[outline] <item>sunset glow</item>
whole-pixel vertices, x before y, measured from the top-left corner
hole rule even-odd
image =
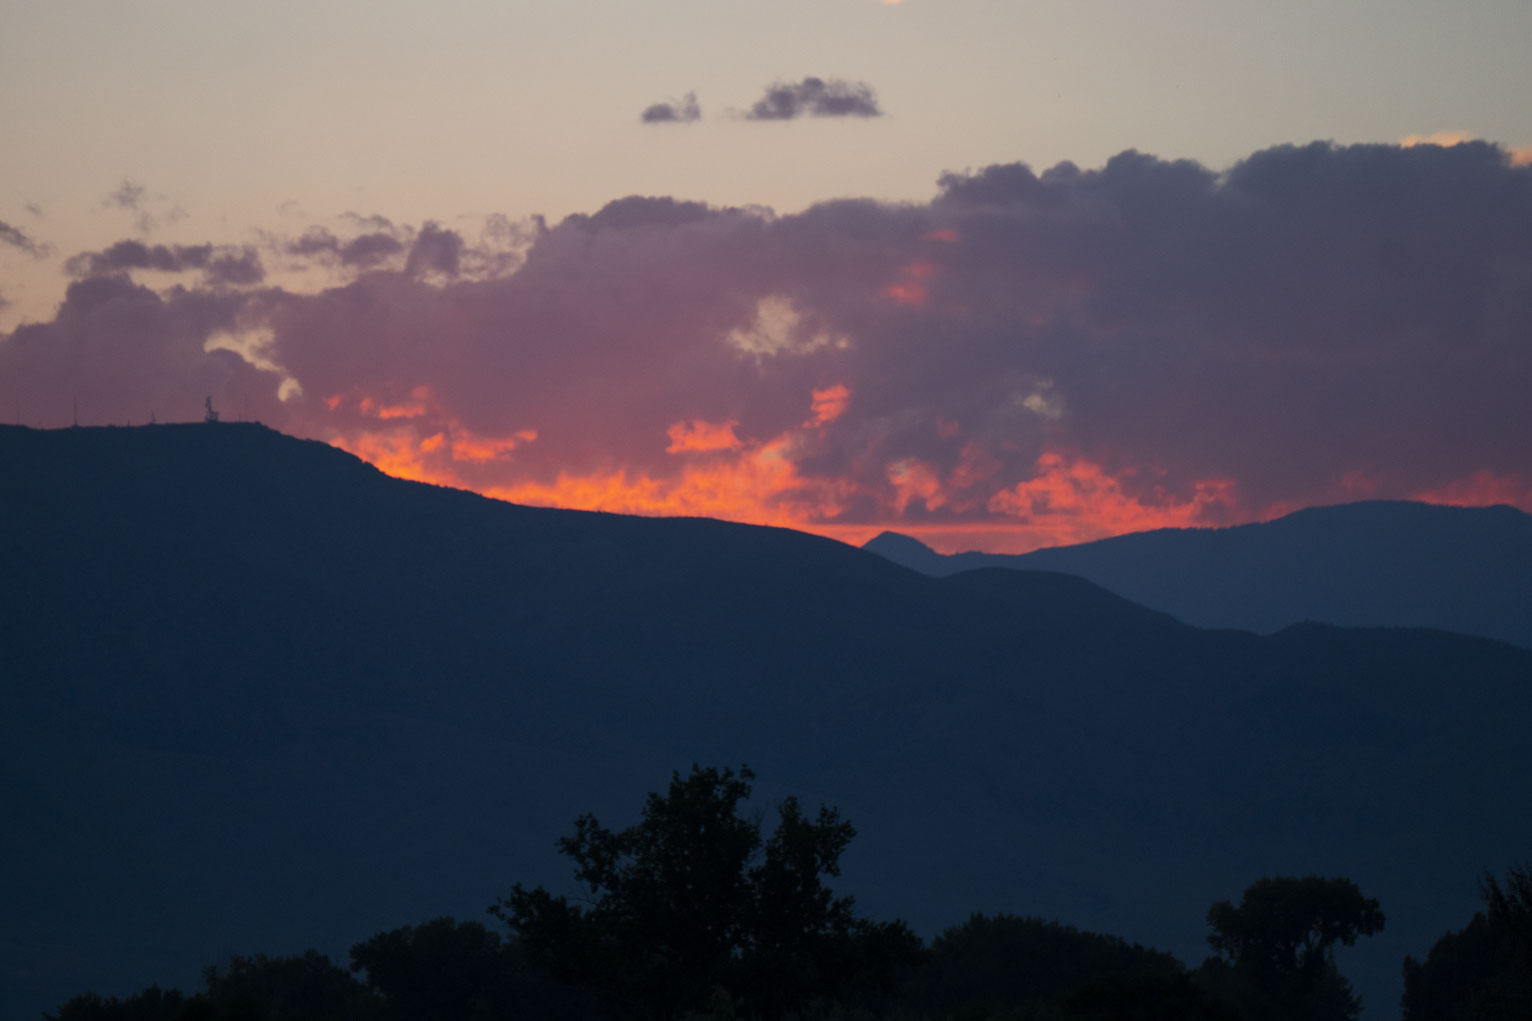
[[[199,419],[208,398],[226,421],[249,419],[346,449],[393,475],[540,505],[652,515],[703,515],[796,528],[855,542],[895,529],[947,552],[982,547],[1010,553],[1147,529],[1229,526],[1317,505],[1375,498],[1532,507],[1532,212],[1532,124],[1491,142],[1453,120],[1348,143],[1264,140],[1212,163],[1197,152],[1121,148],[1030,163],[1014,139],[941,155],[914,190],[860,189],[858,174],[907,162],[866,158],[888,131],[927,153],[972,97],[946,93],[947,109],[852,76],[804,74],[740,88],[736,106],[687,81],[651,84],[657,99],[624,114],[629,131],[580,129],[634,158],[583,152],[543,179],[571,185],[589,174],[605,192],[575,194],[553,213],[524,203],[522,176],[472,198],[451,185],[463,161],[423,144],[416,176],[442,184],[404,212],[355,204],[401,200],[402,192],[358,192],[368,173],[315,208],[277,195],[248,227],[190,212],[189,201],[127,177],[73,201],[100,222],[71,234],[35,196],[0,211],[0,398],[17,422],[57,426]],[[838,165],[857,172],[791,203],[773,189]],[[892,20],[935,28],[947,5],[910,3]],[[736,185],[717,192],[687,174],[705,164]],[[782,158],[784,174],[737,177]],[[576,120],[546,129],[561,140]]]

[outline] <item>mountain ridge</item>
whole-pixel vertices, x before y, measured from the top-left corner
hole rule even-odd
[[[553,842],[582,811],[617,821],[676,768],[749,761],[765,799],[791,794],[839,806],[861,834],[845,859],[846,886],[873,916],[903,915],[928,939],[976,909],[1052,916],[1201,959],[1204,910],[1265,873],[1350,873],[1391,912],[1391,929],[1343,964],[1375,1008],[1397,992],[1399,961],[1473,913],[1476,876],[1518,860],[1532,840],[1532,823],[1506,807],[1532,799],[1521,721],[1532,711],[1532,652],[1438,633],[1299,629],[1273,636],[1198,630],[1069,575],[995,570],[933,580],[835,541],[762,526],[528,508],[387,476],[345,453],[252,426],[223,424],[45,432],[0,427],[0,561],[11,566],[0,599],[8,714],[0,714],[0,807],[25,839],[0,840],[0,868],[30,878],[1,905],[0,1015],[47,1009],[73,993],[189,983],[210,952],[343,951],[376,930],[453,912],[471,918],[513,882],[569,884]]]
[[[979,567],[1058,571],[1084,577],[1135,602],[1160,609],[1185,622],[1205,628],[1229,627],[1269,634],[1289,624],[1308,619],[1352,627],[1429,627],[1532,647],[1532,517],[1508,505],[1468,508],[1404,501],[1365,501],[1304,509],[1271,521],[1220,528],[1160,529],[1016,555],[970,552],[943,556],[911,537],[885,531],[862,547],[924,574],[942,576]]]

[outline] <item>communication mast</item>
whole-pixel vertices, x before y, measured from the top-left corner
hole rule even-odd
[[[219,414],[213,407],[211,397],[207,396],[205,402],[205,409],[204,422],[208,424],[213,424],[219,422]]]

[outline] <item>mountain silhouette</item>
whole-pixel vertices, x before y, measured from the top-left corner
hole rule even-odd
[[[983,567],[1057,571],[1082,577],[1124,597],[1200,627],[1244,629],[1269,634],[1301,621],[1313,621],[1352,627],[1427,627],[1507,641],[1532,649],[1532,516],[1508,506],[1462,508],[1401,501],[1371,501],[1299,511],[1269,522],[1214,529],[1161,529],[1017,555],[977,553],[942,555],[910,537],[885,531],[863,548],[919,572],[938,577]]]
[[[1477,906],[1476,877],[1523,859],[1532,843],[1532,755],[1524,735],[1532,710],[1532,651],[1428,630],[1345,630],[1310,623],[1269,636],[1197,629],[1068,574],[983,569],[937,580],[833,541],[784,530],[697,519],[653,519],[516,506],[453,490],[389,478],[346,453],[245,423],[42,431],[0,426],[0,660],[6,704],[0,715],[0,868],[0,1017],[28,1017],[86,989],[119,994],[153,982],[191,987],[200,968],[235,953],[343,952],[373,932],[446,914],[472,919],[517,882],[575,893],[555,841],[587,810],[614,827],[632,823],[643,796],[692,763],[751,765],[763,803],[788,794],[837,806],[857,826],[843,885],[869,917],[904,917],[926,938],[980,910],[1052,917],[1201,960],[1207,907],[1268,874],[1350,875],[1388,911],[1388,930],[1341,960],[1375,1012],[1392,1012],[1404,953],[1419,955]]]

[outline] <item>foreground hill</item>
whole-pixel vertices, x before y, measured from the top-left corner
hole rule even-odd
[[[7,711],[0,713],[0,866],[12,880],[0,904],[0,1017],[24,1017],[86,988],[119,993],[153,981],[191,986],[200,967],[230,953],[343,950],[376,930],[448,913],[475,918],[515,881],[571,887],[553,843],[587,809],[615,826],[676,767],[749,762],[766,798],[792,793],[839,806],[860,832],[844,862],[848,888],[871,917],[904,916],[926,937],[980,909],[1051,916],[1201,959],[1205,909],[1264,874],[1347,874],[1385,905],[1388,930],[1341,962],[1379,1017],[1393,1013],[1400,961],[1472,915],[1481,870],[1501,871],[1532,849],[1532,757],[1523,733],[1532,708],[1532,652],[1435,632],[1294,627],[1271,637],[1197,630],[1068,575],[993,570],[930,579],[853,548],[798,533],[704,520],[661,520],[519,507],[387,477],[345,453],[247,424],[41,431],[0,426],[0,651]]]
[[[1018,555],[970,553],[943,556],[913,538],[885,531],[863,547],[909,568],[937,577],[983,567],[1057,571],[1082,577],[1143,605],[1155,607],[1196,626],[1236,628],[1268,634],[1305,620],[1355,627],[1428,627],[1508,641],[1532,649],[1532,516],[1508,506],[1460,508],[1399,501],[1371,501],[1300,511],[1269,522],[1217,529],[1162,529]]]

